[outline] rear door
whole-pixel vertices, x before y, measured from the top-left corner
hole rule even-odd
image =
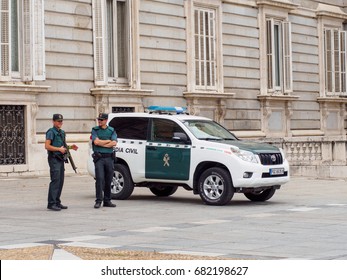
[[[155,118],[152,118],[150,125],[150,132],[149,139],[146,145],[146,161],[145,159],[146,178],[151,179],[183,180],[189,180],[189,173],[191,157],[191,145],[186,141],[181,141],[173,137],[179,133],[188,139],[188,137],[182,128],[178,124],[171,120]]]
[[[116,150],[118,161],[124,160],[128,165],[134,181],[141,180],[145,175],[145,153],[149,122],[149,118],[139,117],[131,117],[128,116],[124,117],[116,117],[111,120],[109,125],[113,127],[117,133],[118,141],[116,148]]]

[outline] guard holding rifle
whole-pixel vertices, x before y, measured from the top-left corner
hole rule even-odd
[[[111,202],[111,184],[113,176],[114,171],[115,153],[113,147],[117,145],[117,135],[112,127],[107,126],[108,114],[104,113],[100,113],[98,117],[98,125],[92,129],[92,133],[93,160],[95,165],[96,187],[96,198],[94,208],[100,208],[103,200],[103,207],[116,207],[116,205]]]
[[[47,208],[54,211],[59,211],[62,209],[67,209],[68,207],[61,204],[60,198],[64,182],[64,170],[65,172],[64,164],[69,158],[72,166],[76,173],[76,167],[75,167],[70,154],[69,149],[77,150],[78,148],[75,144],[68,146],[65,140],[65,132],[61,129],[63,122],[63,116],[60,114],[53,114],[53,127],[49,129],[46,133],[45,149],[48,151],[48,161],[50,169],[50,177],[51,181],[49,186],[48,197],[48,203]]]

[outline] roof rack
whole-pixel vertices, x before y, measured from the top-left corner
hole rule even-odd
[[[187,109],[186,107],[182,107],[164,106],[149,106],[147,109],[150,114],[154,113],[161,114],[189,114],[187,113]]]

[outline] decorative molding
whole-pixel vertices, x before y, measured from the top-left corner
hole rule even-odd
[[[288,0],[257,0],[256,3],[259,6],[265,6],[275,8],[285,9],[289,11],[298,8],[299,6],[298,4],[294,4],[292,1]]]
[[[7,92],[12,93],[16,92],[30,94],[36,95],[47,91],[50,87],[51,86],[34,85],[30,84],[14,84],[16,83],[10,84],[5,83],[7,84],[0,83],[0,92]]]
[[[258,95],[257,97],[261,104],[262,120],[262,130],[266,135],[267,137],[278,136],[284,137],[287,136],[292,136],[290,126],[291,122],[291,118],[293,114],[293,109],[292,102],[298,99],[300,96],[278,95]],[[269,127],[269,123],[271,116],[275,112],[283,112],[282,117],[283,117],[282,122],[282,131],[271,131]]]
[[[143,97],[150,96],[153,90],[136,89],[122,88],[100,87],[90,89],[91,93],[96,99],[96,113],[98,114],[104,112],[111,112],[113,106],[121,104],[125,106],[133,106],[136,108],[135,112],[144,111],[143,102]]]
[[[142,97],[152,95],[150,94],[154,91],[152,90],[138,89],[126,88],[122,88],[104,87],[96,87],[98,88],[94,88],[90,89],[92,95],[96,96],[99,95],[105,95],[122,96],[120,97],[129,96],[133,97],[135,96]]]
[[[232,98],[235,96],[235,93],[229,93],[211,92],[195,91],[193,92],[183,92],[183,96],[186,98],[202,98],[213,99]]]
[[[327,135],[331,134],[333,132],[338,133],[342,135],[346,135],[345,125],[344,124],[347,114],[346,110],[347,98],[339,97],[318,97],[317,100],[320,105],[321,117],[321,130]],[[333,113],[337,114],[337,125],[338,125],[337,129],[328,129],[327,124],[329,116],[332,112]]]
[[[48,86],[35,85],[17,84],[0,84],[0,93],[1,97],[0,104],[20,104],[33,106],[33,105],[37,106],[37,97],[39,94],[46,93],[50,87]],[[29,112],[37,112],[39,108],[34,108],[33,111],[30,108]]]
[[[345,97],[339,97],[335,96],[333,97],[318,97],[317,100],[318,102],[322,103],[326,102],[324,103],[347,103],[347,98]]]
[[[226,114],[226,105],[227,99],[233,98],[235,94],[233,93],[222,93],[214,92],[216,93],[196,92],[184,92],[183,95],[185,99],[186,97],[188,108],[189,113],[193,115],[200,115],[200,111],[206,110],[206,108],[211,108],[212,105],[213,109],[214,120],[220,123],[224,123],[224,119]],[[209,104],[206,104],[207,101],[213,103],[213,105]]]
[[[233,133],[239,138],[265,138],[266,136],[266,134],[262,131],[234,131],[233,129],[232,133]]]
[[[312,136],[324,136],[324,132],[320,130],[292,130],[291,133],[292,131],[292,136],[295,137]]]
[[[260,100],[277,101],[294,101],[300,98],[298,97],[300,96],[284,95],[259,95],[256,97]]]
[[[345,20],[347,20],[347,14],[340,8],[336,6],[333,6],[325,4],[319,3],[317,8],[316,11],[316,16],[319,17],[327,17]]]

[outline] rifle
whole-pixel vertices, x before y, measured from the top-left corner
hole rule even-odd
[[[69,149],[68,145],[66,143],[65,138],[64,136],[63,143],[63,144],[66,149],[66,153],[64,155],[64,159],[65,163],[69,163],[69,161],[75,173],[77,173],[77,167],[76,167],[70,152]]]

